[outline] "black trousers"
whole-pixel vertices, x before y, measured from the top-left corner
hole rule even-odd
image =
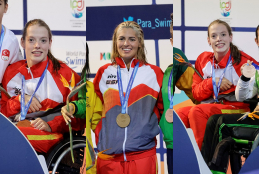
[[[248,117],[245,119],[241,121],[236,121],[243,115],[241,114],[217,114],[219,115],[214,115],[210,117],[207,123],[204,138],[202,147],[201,152],[204,159],[208,166],[210,166],[210,163],[212,159],[216,148],[220,140],[224,139],[230,136],[232,137],[233,135],[233,129],[235,129],[235,127],[241,127],[244,125],[259,125],[259,121],[258,119],[252,120],[252,119]],[[221,166],[221,168],[226,168],[222,166]]]

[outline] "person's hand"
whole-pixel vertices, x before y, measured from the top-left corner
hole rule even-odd
[[[259,109],[259,105],[258,104],[254,110],[254,112],[257,111],[258,113]]]
[[[253,62],[254,61],[247,60],[247,63],[243,64],[240,69],[241,71],[242,76],[243,74],[243,70],[244,66],[251,66]],[[248,64],[250,65],[247,65]]]
[[[74,108],[73,104],[69,103],[69,111],[67,111],[67,105],[63,106],[61,110],[61,112],[66,123],[67,125],[69,121],[70,123],[71,121],[70,117],[71,118],[73,118],[75,117],[71,114],[74,113]]]
[[[42,107],[39,101],[34,97],[32,99],[31,105],[30,103],[29,110],[27,111],[31,112],[35,112],[40,110],[41,107],[42,109]],[[28,103],[31,97],[30,95],[24,95],[25,97],[25,105]],[[19,101],[21,101],[21,94],[19,97]]]
[[[51,132],[51,129],[47,122],[43,121],[41,118],[37,118],[36,120],[31,121],[31,125],[36,129],[44,131]]]
[[[220,89],[221,93],[222,92],[227,90],[230,89],[233,84],[227,79],[224,77],[223,78],[221,82]],[[216,85],[218,85],[219,79],[220,78],[215,78],[216,80]]]

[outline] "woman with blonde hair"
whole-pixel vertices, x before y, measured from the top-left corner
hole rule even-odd
[[[153,174],[157,174],[156,142],[155,137],[159,132],[158,124],[163,110],[163,106],[161,93],[161,89],[163,77],[163,72],[159,67],[147,63],[145,52],[143,31],[137,23],[133,21],[129,21],[119,24],[116,28],[113,35],[112,62],[101,67],[99,69],[94,80],[95,91],[103,103],[103,113],[102,118],[95,129],[97,149],[99,152],[97,162],[97,174],[132,173]]]

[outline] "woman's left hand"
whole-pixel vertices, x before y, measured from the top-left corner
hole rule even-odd
[[[41,118],[37,118],[36,120],[31,121],[31,125],[35,128],[39,130],[50,132],[51,132],[51,129],[47,122],[43,121]]]

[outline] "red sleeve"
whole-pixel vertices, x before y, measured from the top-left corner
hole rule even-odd
[[[155,72],[157,76],[157,80],[160,87],[160,89],[157,100],[156,107],[158,108],[160,117],[159,116],[159,121],[164,111],[163,101],[161,89],[162,88],[163,78],[164,74],[162,70],[158,67],[154,65],[150,65],[151,67]]]
[[[62,134],[69,131],[69,129],[68,124],[67,126],[62,115],[60,116],[56,116],[53,120],[48,122],[49,126],[50,126],[53,133],[59,132],[57,133],[62,133]],[[76,131],[83,130],[85,127],[86,120],[85,119],[77,118],[71,118],[71,123],[72,129]]]
[[[52,132],[55,132],[64,133],[69,131],[68,125],[66,125],[66,121],[65,123],[64,119],[62,115],[61,116],[57,116],[52,120],[48,122],[48,123],[51,128]],[[75,118],[71,118],[71,123],[72,129],[76,131],[81,130],[83,130],[85,127],[86,120],[85,119]],[[74,73],[75,77],[75,81],[76,85],[80,80],[80,77],[76,72],[72,71]],[[62,77],[63,76],[63,74],[67,81],[70,81],[72,73],[70,73],[70,76],[66,76],[66,75],[62,73]],[[70,99],[70,101],[77,100],[78,98],[77,94]],[[66,101],[67,94],[66,96],[64,96]]]
[[[158,122],[159,122],[163,113],[164,109],[163,103],[162,94],[161,90],[160,90],[157,101],[156,106],[158,108],[159,114]]]
[[[212,96],[213,95],[213,91],[212,78],[210,78],[202,80],[196,72],[193,75],[193,80],[192,89],[193,97],[198,101],[202,101]],[[206,63],[206,59],[208,59],[208,55],[204,54],[201,54],[197,59],[197,60],[195,63],[195,67],[196,69],[200,74],[202,76],[204,75],[202,71],[202,67],[201,65]]]
[[[1,113],[2,113],[7,117],[13,116],[14,115],[20,112],[20,108],[21,108],[18,96],[13,96],[12,98],[8,99],[8,98],[2,91],[1,95],[2,93],[2,99],[0,100],[0,104],[1,108],[0,106],[1,110],[0,108]]]
[[[3,92],[1,92],[2,98],[0,101],[0,112],[4,114],[7,118],[8,117],[12,116],[20,112],[20,108],[21,108],[19,100],[19,94],[18,96],[14,96],[9,99]],[[22,65],[23,61],[20,62],[15,63],[17,64],[13,64],[9,66],[8,66],[6,70],[3,78],[2,83],[3,88],[7,91],[7,85],[8,83],[18,72],[14,70],[19,69],[16,67],[20,67]]]

